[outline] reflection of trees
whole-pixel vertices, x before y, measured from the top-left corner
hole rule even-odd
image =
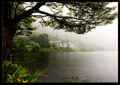
[[[66,60],[68,63],[69,59],[69,52],[66,51],[65,54],[66,52]]]
[[[48,68],[49,62],[49,53],[40,52],[42,53],[38,52],[40,53],[35,53],[31,52],[29,53],[18,53],[13,55],[16,56],[17,54],[17,59],[20,64],[24,67],[29,69],[32,73],[36,72],[37,70],[41,71],[39,70],[44,70]]]

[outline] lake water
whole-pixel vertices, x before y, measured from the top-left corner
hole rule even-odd
[[[86,80],[89,82],[118,82],[118,51],[90,51],[88,52],[46,52],[28,53],[24,52],[14,53],[13,56],[15,56],[18,60],[22,66],[27,68],[33,73],[37,71],[37,70],[42,71],[48,69],[44,74],[48,76],[46,77],[42,77],[38,78],[42,81],[47,82],[62,82],[64,78],[69,77],[67,78],[74,77],[78,77],[80,82],[82,80]]]

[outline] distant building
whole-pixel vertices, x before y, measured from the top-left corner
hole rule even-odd
[[[71,43],[68,39],[67,37],[66,40],[60,40],[58,37],[58,33],[56,36],[56,40],[50,41],[50,43],[53,43],[60,47],[67,47],[74,48],[75,47],[74,44]]]
[[[60,47],[67,47],[74,48],[74,44],[73,44],[69,41],[64,42],[66,41],[61,41],[57,40],[59,41],[50,41],[50,43],[53,43]]]

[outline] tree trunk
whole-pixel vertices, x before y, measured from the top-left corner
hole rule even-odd
[[[9,60],[10,59],[10,55],[12,47],[12,43],[15,32],[16,31],[12,29],[15,29],[15,25],[12,24],[11,26],[9,25],[10,26],[6,25],[6,27],[3,27],[3,34],[2,39],[3,37],[2,42],[3,51],[3,55],[2,59],[5,60]]]
[[[10,2],[5,3],[7,2],[3,3],[2,4],[3,11],[1,12],[3,12],[2,16],[3,14],[2,21],[3,27],[2,32],[3,30],[3,34],[2,39],[3,37],[2,42],[2,46],[3,50],[2,48],[3,53],[2,51],[3,54],[2,59],[5,60],[9,60],[10,59],[10,55],[12,47],[12,43],[14,35],[17,29],[16,30],[15,26],[17,23],[17,22],[21,21],[21,20],[26,18],[30,16],[32,13],[36,12],[37,9],[38,11],[40,7],[46,3],[47,2],[38,3],[33,7],[25,12],[22,13],[16,17],[15,17],[11,19],[11,16],[9,15],[12,15],[10,8]]]

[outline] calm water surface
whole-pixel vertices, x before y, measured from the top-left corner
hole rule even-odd
[[[22,66],[27,68],[33,73],[37,71],[38,70],[40,71],[48,69],[44,74],[48,76],[46,77],[40,77],[39,79],[46,82],[62,82],[64,77],[78,77],[79,79],[79,81],[84,80],[86,80],[90,82],[118,82],[118,51],[91,51],[89,52],[39,52],[35,53],[31,52],[31,53],[22,52],[14,53],[13,56],[15,56],[18,60]]]

